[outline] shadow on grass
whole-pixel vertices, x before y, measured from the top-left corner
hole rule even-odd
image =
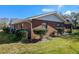
[[[33,39],[32,38],[31,43],[36,43],[42,40],[40,39]]]

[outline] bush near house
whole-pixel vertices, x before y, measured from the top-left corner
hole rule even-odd
[[[17,42],[16,41],[16,35],[11,33],[1,32],[0,33],[0,44],[9,43]]]
[[[71,29],[65,29],[65,32],[71,34],[72,34],[72,33]]]
[[[22,29],[18,30],[17,30],[15,34],[16,34],[17,41],[18,40],[23,40],[21,41],[25,40],[24,41],[26,40],[27,42],[28,38],[28,30]]]
[[[12,42],[25,41],[26,40],[27,42],[28,36],[28,31],[23,29],[17,30],[9,27],[5,27],[3,28],[4,34],[9,35],[8,37],[9,41],[8,39],[7,43]]]
[[[9,33],[10,28],[8,27],[3,27],[3,31],[7,33]]]
[[[40,29],[42,28],[38,29],[34,29],[34,33],[38,35],[40,35],[40,39],[42,39],[44,34],[47,32],[47,29],[42,29],[44,28]]]
[[[16,30],[15,28],[9,27],[3,27],[3,31],[7,33],[13,33],[14,34]]]

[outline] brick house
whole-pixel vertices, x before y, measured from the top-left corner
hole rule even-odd
[[[59,30],[56,30],[60,28],[64,29],[64,24],[65,20],[64,19],[61,15],[56,12],[51,12],[53,13],[48,13],[35,16],[27,18],[24,20],[19,22],[13,23],[10,25],[17,29],[25,29],[29,30],[29,38],[33,39],[36,35],[37,36],[33,31],[34,28],[42,27],[46,27],[48,30],[48,31],[44,37],[50,36],[50,35],[54,33],[52,32],[57,32]]]

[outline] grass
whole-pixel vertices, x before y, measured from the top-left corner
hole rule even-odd
[[[73,31],[76,32],[71,35],[67,35],[65,36],[52,38],[51,40],[44,41],[36,43],[29,43],[25,44],[18,42],[20,43],[12,43],[0,44],[0,53],[7,53],[20,54],[79,54],[79,33],[78,35],[79,32],[77,31]],[[2,38],[5,39],[7,40],[9,38],[4,38],[3,37],[7,37],[5,36],[2,37]],[[0,34],[0,39],[1,39],[1,35]],[[2,33],[2,35],[6,35],[4,34]]]

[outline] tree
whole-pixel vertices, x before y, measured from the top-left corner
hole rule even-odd
[[[72,12],[71,14],[74,24],[75,29],[76,28],[77,22],[78,19],[79,21],[79,12]]]
[[[7,27],[8,23],[8,20],[10,19],[6,18],[0,18],[0,26],[1,30],[3,27]]]
[[[65,23],[67,27],[68,31],[66,32],[71,33],[72,33],[72,28],[73,30],[72,25],[72,24],[67,18],[67,23]]]

